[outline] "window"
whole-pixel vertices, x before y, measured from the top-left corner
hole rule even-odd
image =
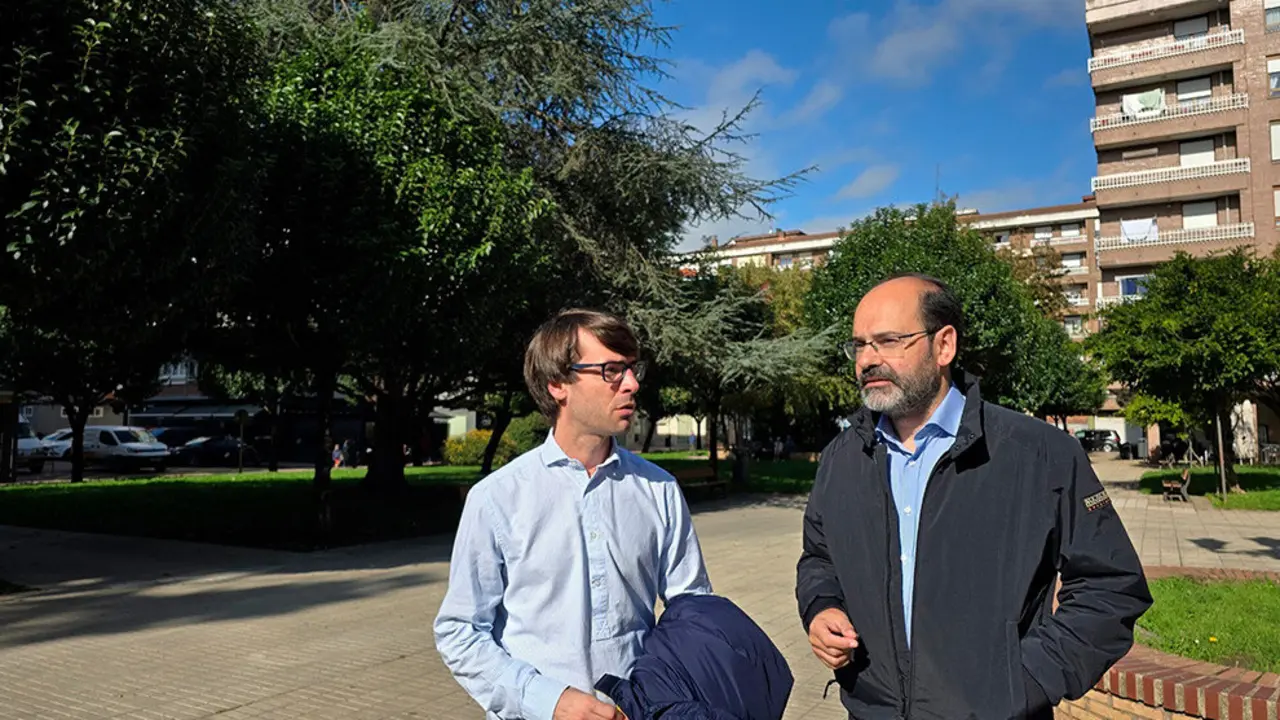
[[[22,413],[24,417],[30,418],[34,417],[35,411],[35,406],[24,406],[22,409]]]
[[[1271,158],[1273,162],[1280,161],[1280,121],[1272,121],[1270,125]]]
[[[776,258],[776,266],[782,268],[788,268],[792,266],[794,258],[791,256],[781,256]]]
[[[1276,226],[1280,226],[1280,188],[1273,188],[1273,195],[1275,222]]]
[[[1078,315],[1065,316],[1063,320],[1064,327],[1071,336],[1078,336],[1082,335],[1084,331],[1083,322],[1083,317]]]
[[[99,442],[105,445],[111,446],[115,446],[118,444],[114,436],[109,431],[100,431],[99,436]]]
[[[1051,226],[1043,226],[1041,227],[1037,227],[1034,232],[1034,238],[1037,240],[1051,239],[1053,235],[1053,230]]]
[[[1010,232],[1000,232],[995,235],[994,240],[995,244],[1000,245],[1008,244],[1010,241]]]
[[[1120,290],[1120,295],[1124,297],[1139,297],[1144,296],[1146,291],[1145,284],[1146,276],[1128,276],[1117,278]]]
[[[1265,16],[1266,32],[1269,33],[1280,31],[1280,0],[1264,0]]]
[[[1126,161],[1130,160],[1157,156],[1160,150],[1156,147],[1150,147],[1133,150],[1124,150],[1121,154],[1121,159]]]
[[[1189,229],[1213,227],[1218,225],[1217,206],[1216,200],[1184,203],[1182,207],[1183,221],[1183,229]]]
[[[1072,269],[1085,267],[1085,253],[1080,252],[1074,253],[1063,253],[1061,256],[1061,266],[1064,268]]]
[[[1274,98],[1280,96],[1280,57],[1270,57],[1267,62],[1267,70],[1269,77],[1270,96]]]
[[[1061,237],[1079,237],[1082,232],[1082,226],[1078,224],[1070,224],[1060,226],[1060,233]]]
[[[1192,104],[1208,101],[1212,93],[1210,76],[1177,82],[1177,99],[1180,104]]]
[[[1209,26],[1209,19],[1207,15],[1198,17],[1181,20],[1174,23],[1173,30],[1175,39],[1181,40],[1205,36],[1208,34]]]
[[[1213,164],[1215,161],[1214,138],[1207,138],[1198,140],[1185,141],[1180,144],[1180,167],[1193,167]]]
[[[1070,305],[1076,306],[1085,305],[1087,302],[1086,296],[1087,290],[1087,285],[1072,285],[1064,288],[1064,296]]]

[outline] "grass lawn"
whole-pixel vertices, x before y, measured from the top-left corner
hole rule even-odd
[[[1217,507],[1229,509],[1280,511],[1280,467],[1242,465],[1235,467],[1241,487],[1246,493],[1228,493],[1225,505],[1219,494],[1219,481],[1216,467],[1201,467],[1193,468],[1188,494],[1207,496]],[[1140,488],[1143,493],[1162,494],[1162,480],[1167,479],[1180,479],[1183,468],[1155,471],[1145,473],[1140,480]]]
[[[1141,643],[1162,651],[1199,660],[1269,672],[1280,672],[1280,584],[1267,581],[1231,582],[1207,582],[1175,577],[1150,581],[1150,587],[1155,601],[1152,607],[1138,622],[1137,640]]]
[[[80,483],[40,483],[0,486],[0,524],[296,550],[304,550],[448,532],[454,528],[462,505],[457,487],[478,477],[478,468],[464,467],[406,467],[410,486],[402,496],[382,497],[364,491],[359,484],[365,469],[335,470],[331,500],[332,533],[325,539],[317,531],[318,508],[309,472],[255,473],[220,475],[163,476],[140,480],[103,480]]]
[[[61,482],[29,483],[0,486],[0,524],[73,531],[160,538],[303,551],[329,547],[453,532],[463,505],[458,488],[479,479],[479,467],[406,467],[409,484],[406,492],[387,497],[366,492],[359,483],[366,469],[335,469],[330,504],[332,530],[325,536],[318,531],[319,506],[311,484],[312,471],[257,472],[241,474],[166,476],[89,481],[77,484]],[[813,482],[816,464],[803,461],[752,462],[748,492],[806,493]],[[709,461],[683,452],[665,452],[645,455],[669,471],[705,466]],[[723,461],[719,469],[725,478],[732,476],[732,460]]]

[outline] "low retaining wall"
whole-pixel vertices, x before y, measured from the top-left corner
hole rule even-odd
[[[1280,720],[1280,675],[1227,667],[1171,655],[1136,645],[1132,651],[1118,662],[1086,696],[1076,701],[1063,701],[1056,710],[1056,718],[1126,720],[1142,718],[1157,720],[1176,718],[1206,718],[1212,720]],[[1145,570],[1149,579],[1178,576],[1215,580],[1237,580],[1266,579],[1280,583],[1280,573],[1171,567],[1152,567]]]

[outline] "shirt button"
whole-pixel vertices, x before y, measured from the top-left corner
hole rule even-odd
[[[901,562],[905,563],[909,562],[910,558],[907,554],[903,554],[900,556]]]
[[[600,587],[602,584],[602,578],[594,578],[591,583],[593,587]],[[903,557],[905,558],[905,554]]]
[[[598,539],[598,533],[594,531],[593,531],[589,533],[590,540],[594,540]]]
[[[904,508],[904,514],[910,515],[912,512],[911,506],[910,508],[909,506]]]

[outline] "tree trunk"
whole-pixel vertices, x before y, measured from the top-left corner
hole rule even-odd
[[[718,433],[719,407],[711,409],[707,416],[708,424],[708,443],[710,451],[710,464],[714,477],[719,478],[719,461],[717,449],[717,439]]]
[[[703,419],[702,417],[694,416],[695,424],[695,449],[699,451],[703,449],[702,436],[702,425]]]
[[[378,395],[375,411],[374,459],[369,463],[364,485],[378,492],[399,490],[406,487],[404,448],[403,399],[399,385],[392,378],[386,378]]]
[[[269,443],[267,455],[267,468],[269,472],[279,472],[279,432],[281,401],[280,393],[268,391],[270,394],[266,397],[269,416]],[[271,378],[268,383],[273,383],[277,388],[279,381]]]
[[[77,405],[64,405],[72,432],[71,465],[71,483],[79,483],[83,481],[85,464],[84,451],[84,432],[90,410],[90,408],[80,406],[87,404],[82,403]]]
[[[642,453],[646,453],[650,452],[653,439],[656,432],[657,422],[649,422],[642,448]]]
[[[1239,485],[1238,477],[1235,469],[1236,459],[1234,448],[1234,428],[1231,415],[1231,405],[1229,402],[1220,405],[1217,412],[1217,418],[1221,428],[1221,437],[1218,450],[1225,477],[1225,483],[1229,492],[1243,492]]]
[[[482,466],[482,474],[486,476],[492,472],[493,464],[499,445],[503,435],[513,419],[511,405],[512,398],[510,394],[505,394],[501,405],[497,412],[489,441],[485,449]]]
[[[4,441],[3,448],[0,448],[0,483],[8,483],[16,480],[17,458],[17,436],[20,408],[16,401],[8,405],[0,405],[5,410],[2,429],[0,429],[0,436]]]
[[[313,491],[317,516],[316,528],[318,539],[322,542],[331,536],[332,528],[331,498],[332,484],[332,449],[334,444],[331,431],[333,395],[335,391],[337,382],[336,373],[326,373],[318,378],[315,387],[318,400],[317,417],[317,437],[320,446],[315,459],[315,473],[313,481]]]

